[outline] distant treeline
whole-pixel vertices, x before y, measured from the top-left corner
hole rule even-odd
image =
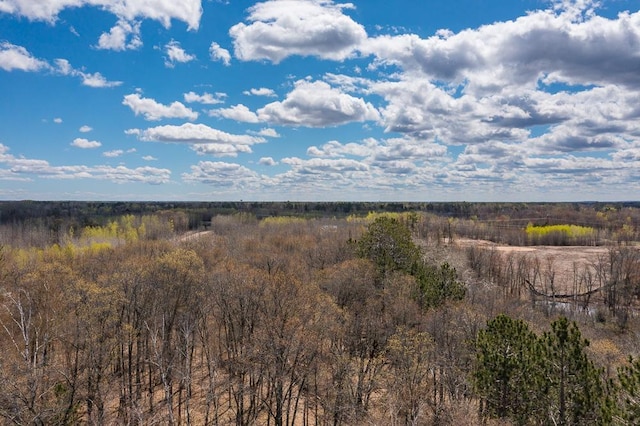
[[[184,213],[188,217],[190,230],[200,227],[214,216],[238,213],[246,213],[254,215],[257,219],[276,216],[296,216],[310,218],[323,218],[330,217],[341,218],[352,215],[365,215],[371,212],[424,212],[437,215],[462,219],[491,220],[504,218],[521,219],[536,218],[536,224],[545,225],[550,224],[548,218],[573,216],[577,219],[587,211],[592,213],[640,208],[640,201],[607,203],[599,202],[559,203],[529,203],[483,202],[479,203],[463,202],[293,202],[233,201],[211,202],[196,201],[184,202],[160,201],[111,201],[0,201],[0,224],[11,224],[31,222],[53,226],[71,221],[77,226],[91,226],[102,225],[108,220],[125,215],[143,215],[171,211]]]

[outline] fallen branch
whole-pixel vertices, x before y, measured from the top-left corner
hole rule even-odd
[[[550,295],[542,292],[536,289],[534,285],[528,280],[525,279],[525,281],[528,286],[530,291],[536,295],[548,298],[555,299],[569,299],[581,297],[590,296],[604,289],[608,288],[612,286],[612,284],[608,284],[586,292],[582,293],[574,293],[554,294]]]

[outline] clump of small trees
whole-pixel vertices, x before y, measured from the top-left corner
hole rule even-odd
[[[410,230],[398,220],[392,217],[380,216],[373,221],[357,244],[358,254],[362,257],[371,260],[376,266],[381,276],[398,271],[409,275],[417,281],[417,292],[416,297],[420,304],[426,308],[439,306],[449,300],[461,300],[465,294],[465,286],[458,279],[456,270],[446,262],[439,265],[428,264],[425,260],[421,249],[414,243]]]

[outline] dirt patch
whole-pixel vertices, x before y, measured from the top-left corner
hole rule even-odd
[[[174,241],[179,243],[196,240],[205,236],[212,234],[214,232],[211,230],[207,230],[205,231],[190,231],[180,235],[174,238]]]

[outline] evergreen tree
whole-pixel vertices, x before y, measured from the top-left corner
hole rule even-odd
[[[620,367],[617,374],[618,380],[617,386],[615,386],[615,395],[613,399],[618,403],[609,407],[612,412],[617,424],[628,425],[633,425],[640,424],[640,360],[629,358],[629,364],[625,366]]]
[[[464,284],[457,279],[457,271],[447,263],[443,263],[440,267],[428,265],[420,265],[416,274],[421,294],[421,304],[425,307],[435,307],[440,305],[447,300],[460,300],[464,298],[466,291]]]
[[[551,324],[552,331],[544,333],[542,339],[544,356],[546,360],[544,373],[549,385],[549,391],[542,394],[540,402],[548,406],[547,424],[562,425],[576,425],[593,424],[599,421],[604,394],[601,373],[588,358],[585,349],[589,344],[589,340],[583,338],[575,322],[570,324],[566,317],[562,317]]]
[[[425,264],[422,251],[413,241],[409,228],[398,220],[387,216],[381,216],[371,223],[359,242],[357,248],[359,256],[371,260],[376,266],[382,277],[390,272],[399,271],[413,276],[417,280],[419,291],[416,297],[424,308],[439,306],[447,300],[461,300],[466,292],[464,284],[457,280],[457,271],[447,263],[437,266]]]
[[[407,273],[412,273],[421,261],[422,255],[420,248],[413,242],[410,231],[406,226],[394,218],[386,216],[380,216],[371,223],[359,242],[357,248],[359,256],[371,260],[382,274],[394,271],[401,271]]]
[[[487,327],[479,332],[476,342],[476,364],[473,373],[473,379],[475,387],[485,406],[484,413],[488,417],[510,418],[518,424],[529,424],[531,416],[535,412],[537,404],[536,399],[539,387],[540,357],[539,342],[537,337],[522,320],[515,320],[505,315],[501,314],[487,323]]]

